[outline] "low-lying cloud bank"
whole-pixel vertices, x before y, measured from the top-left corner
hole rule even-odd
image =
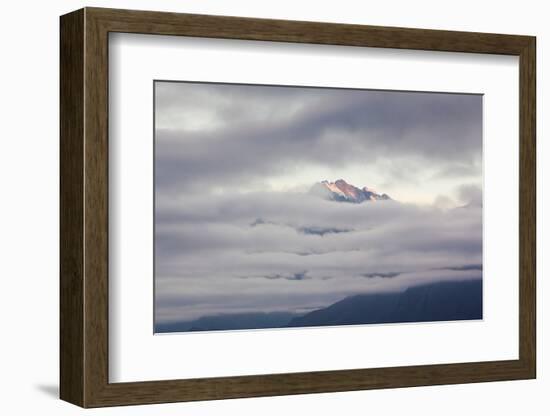
[[[393,201],[379,201],[360,204],[347,204],[324,200],[308,194],[267,192],[193,197],[162,201],[157,207],[156,237],[156,319],[158,323],[192,319],[217,314],[280,311],[298,313],[320,308],[354,294],[399,291],[418,284],[446,280],[479,279],[482,273],[482,242],[481,207],[475,204],[447,210],[403,204]]]

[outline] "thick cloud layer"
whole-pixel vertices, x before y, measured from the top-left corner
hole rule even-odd
[[[218,313],[289,311],[301,312],[323,307],[354,293],[400,290],[422,282],[449,279],[480,278],[482,266],[481,203],[481,96],[469,95],[415,93],[156,82],[155,182],[156,322],[187,320]],[[351,204],[325,200],[306,192],[315,181],[343,177],[358,186],[380,186],[396,200]]]

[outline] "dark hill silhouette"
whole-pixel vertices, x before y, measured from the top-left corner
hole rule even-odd
[[[156,324],[155,329],[156,334],[157,333],[200,331],[229,330],[246,329],[253,329],[268,328],[285,327],[291,319],[298,315],[288,312],[279,312],[263,313],[259,313],[247,313],[229,314],[206,316],[190,321],[185,321],[161,324]]]
[[[317,310],[291,320],[288,325],[292,327],[383,323],[467,320],[482,318],[482,280],[466,280],[464,281],[454,281],[440,282],[411,287],[402,292],[357,295],[349,297],[325,308]]]
[[[482,318],[482,280],[473,280],[438,282],[411,287],[402,292],[363,294],[348,297],[327,307],[304,314],[295,314],[290,312],[252,313],[245,313],[205,316],[195,320],[161,324],[156,324],[155,333],[205,331],[249,329],[320,326],[330,326],[360,324],[469,320]]]

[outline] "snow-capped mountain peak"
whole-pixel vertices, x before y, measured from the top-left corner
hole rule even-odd
[[[339,179],[334,182],[324,180],[314,185],[312,191],[317,194],[325,197],[328,199],[336,201],[356,203],[360,203],[367,201],[390,200],[391,198],[386,194],[379,194],[372,189],[365,186],[362,189],[348,183],[344,179]]]

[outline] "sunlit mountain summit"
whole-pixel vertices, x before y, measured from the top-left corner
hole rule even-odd
[[[370,201],[391,200],[390,196],[384,193],[380,194],[366,186],[360,188],[348,183],[344,179],[339,179],[334,182],[332,182],[325,180],[317,183],[312,187],[311,192],[330,200],[342,202],[359,203]]]

